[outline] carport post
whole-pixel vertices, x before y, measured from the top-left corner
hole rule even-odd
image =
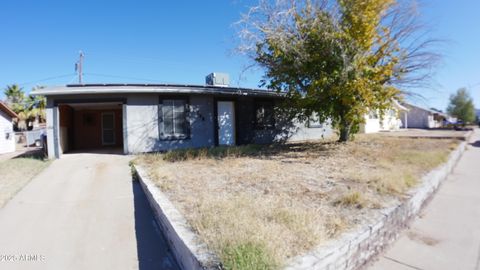
[[[59,111],[58,106],[55,106],[53,111],[54,117],[54,125],[53,129],[54,133],[53,139],[54,137],[54,146],[55,158],[59,159],[61,155],[60,150],[59,130]]]
[[[52,102],[47,99],[46,117],[47,127],[47,146],[48,158],[51,159],[60,158],[59,147],[58,143],[59,141],[58,127],[59,119],[59,114],[58,107],[48,103]]]
[[[408,129],[408,112],[404,112],[404,117],[405,127],[403,128]]]
[[[122,129],[123,141],[123,151],[126,156],[128,153],[128,131],[127,112],[127,104],[123,103],[122,106],[122,117],[123,125],[122,123],[123,131]]]

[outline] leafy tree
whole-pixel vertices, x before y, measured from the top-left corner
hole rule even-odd
[[[458,89],[456,93],[450,96],[450,102],[447,108],[447,112],[451,115],[456,117],[462,120],[465,124],[474,122],[476,117],[474,104],[471,96],[466,88]]]
[[[16,129],[22,130],[26,130],[31,122],[37,120],[44,123],[46,117],[45,113],[46,101],[45,97],[41,96],[26,96],[24,90],[17,85],[13,84],[6,87],[4,93],[6,97],[6,101],[9,106],[18,116],[15,122]]]
[[[245,14],[240,22],[240,51],[245,53],[266,71],[261,85],[286,93],[291,106],[297,108],[296,117],[304,121],[314,113],[322,121],[329,119],[339,129],[340,141],[348,141],[359,129],[359,125],[364,122],[364,116],[370,111],[385,111],[391,106],[394,99],[401,99],[404,92],[399,90],[400,86],[411,86],[420,84],[426,81],[429,69],[438,56],[429,50],[434,41],[424,39],[418,32],[420,28],[415,14],[409,5],[392,0],[375,0],[299,1],[277,0],[273,2],[265,0]]]

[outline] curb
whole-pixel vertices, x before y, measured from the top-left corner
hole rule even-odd
[[[183,216],[174,206],[172,203],[149,178],[143,168],[137,165],[133,165],[133,170],[137,177],[153,211],[156,219],[166,239],[170,246],[172,253],[181,269],[206,270],[222,269],[221,262],[214,253],[209,251],[207,247],[192,230]]]
[[[465,140],[450,154],[447,162],[433,170],[423,177],[421,183],[418,187],[407,193],[410,197],[405,201],[395,206],[382,210],[382,217],[372,221],[369,225],[363,227],[353,232],[348,233],[339,239],[331,241],[302,256],[293,257],[285,268],[289,270],[298,269],[312,269],[325,270],[340,269],[351,270],[360,269],[366,266],[368,262],[398,238],[402,230],[407,227],[411,220],[413,220],[424,206],[432,197],[442,182],[446,179],[453,169],[465,150],[473,131],[465,135]]]

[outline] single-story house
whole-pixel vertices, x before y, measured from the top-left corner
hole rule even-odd
[[[407,116],[409,109],[394,100],[391,108],[384,112],[383,116],[380,116],[378,111],[371,111],[369,114],[365,115],[365,123],[360,125],[360,133],[374,133],[382,131],[395,131],[401,128],[407,128],[406,122]]]
[[[63,153],[74,150],[79,151],[106,148],[122,148],[124,154],[129,154],[160,151],[183,148],[211,147],[221,145],[238,145],[254,143],[268,143],[280,140],[295,141],[324,138],[334,134],[329,124],[301,124],[295,121],[285,121],[278,118],[274,112],[276,106],[284,97],[279,93],[267,90],[231,87],[225,81],[217,82],[217,74],[208,75],[206,85],[148,84],[85,84],[50,87],[34,90],[32,94],[46,96],[47,102],[46,114],[47,118],[47,142],[49,158],[60,158]]]
[[[0,154],[14,152],[15,150],[15,135],[13,129],[13,119],[18,118],[17,114],[10,109],[7,105],[0,101]]]
[[[444,122],[449,120],[451,118],[446,114],[433,110],[420,107],[412,104],[405,103],[402,105],[408,108],[408,128],[424,128],[428,129],[433,128],[438,128],[443,126]]]

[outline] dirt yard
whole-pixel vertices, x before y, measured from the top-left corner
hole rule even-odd
[[[51,162],[43,160],[41,157],[41,153],[28,153],[23,156],[0,160],[0,209],[19,191],[30,182],[30,180],[48,166]]]
[[[135,162],[146,168],[160,189],[169,196],[203,240],[218,254],[227,269],[272,269],[281,267],[289,258],[303,253],[347,230],[354,228],[379,214],[379,210],[405,198],[405,191],[415,186],[422,175],[444,162],[452,150],[458,145],[459,141],[454,139],[434,139],[390,137],[377,135],[359,135],[355,141],[344,144],[329,142],[306,143],[269,146],[249,146],[181,151],[140,156]]]

